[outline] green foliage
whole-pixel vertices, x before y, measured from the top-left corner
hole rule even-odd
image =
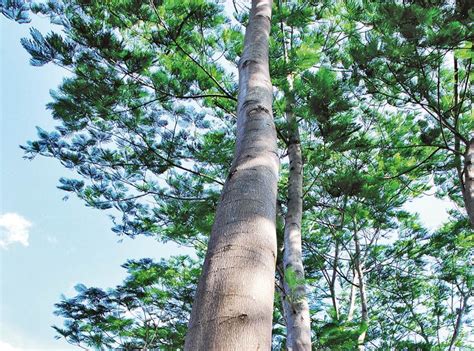
[[[462,201],[460,196],[463,180],[459,173],[463,165],[463,157],[474,126],[469,102],[473,99],[470,78],[472,74],[471,60],[472,42],[472,29],[470,25],[473,14],[463,2],[454,3],[445,1],[425,2],[407,2],[387,1],[382,3],[367,5],[367,9],[351,12],[351,19],[369,26],[370,30],[350,36],[347,45],[352,58],[353,78],[359,86],[363,86],[365,91],[383,104],[389,105],[406,115],[414,113],[421,127],[418,139],[413,134],[413,144],[423,145],[439,148],[427,157],[417,157],[426,173],[433,175],[441,197],[447,197],[461,205]],[[416,129],[411,129],[406,134],[415,133]]]
[[[0,10],[3,15],[9,19],[16,21],[21,24],[25,23],[29,23],[31,20],[29,14],[30,7],[27,1],[21,0],[2,0],[0,3]]]
[[[328,322],[320,327],[316,336],[316,348],[341,351],[357,349],[358,344],[357,339],[360,334],[367,329],[367,326],[363,326],[358,323],[344,322]]]
[[[156,263],[149,259],[131,260],[123,265],[128,274],[123,283],[112,289],[104,290],[97,288],[88,288],[81,284],[76,285],[77,296],[70,298],[64,298],[56,306],[56,314],[65,318],[63,327],[54,326],[58,338],[65,338],[70,344],[82,347],[90,347],[96,350],[115,349],[143,349],[176,350],[182,348],[193,295],[200,271],[196,262],[187,257],[181,256]]]
[[[47,15],[57,23],[58,16],[65,30],[63,36],[53,32],[45,36],[35,29],[31,30],[32,39],[23,39],[22,44],[32,56],[31,63],[37,66],[52,62],[73,72],[52,95],[54,100],[47,106],[60,124],[53,132],[38,130],[39,139],[23,146],[27,159],[40,155],[57,158],[65,167],[75,170],[80,179],[61,179],[59,188],[74,193],[89,206],[103,210],[109,208],[114,222],[113,231],[122,235],[156,235],[161,241],[172,240],[182,243],[204,243],[210,231],[217,195],[225,178],[230,158],[232,125],[226,112],[234,109],[236,81],[221,64],[209,59],[222,53],[218,41],[224,30],[220,4],[203,1],[178,2],[166,0],[152,7],[148,2],[125,1],[115,2],[92,2],[70,1],[62,3],[52,1],[32,7],[35,12]]]
[[[300,302],[303,297],[300,292],[300,287],[306,285],[305,279],[299,277],[295,271],[292,267],[287,267],[284,271],[284,280],[289,288],[289,293],[287,293],[286,297],[292,304]]]
[[[270,49],[270,70],[275,93],[273,109],[283,161],[279,190],[278,244],[282,248],[289,166],[285,159],[291,127],[285,117],[291,111],[298,121],[304,164],[304,211],[302,227],[306,279],[302,282],[290,268],[283,273],[285,283],[294,290],[303,284],[307,285],[315,348],[353,351],[364,332],[366,349],[440,350],[449,348],[458,317],[463,327],[454,344],[465,349],[472,310],[468,302],[473,286],[472,263],[473,236],[465,214],[462,193],[466,145],[474,129],[470,102],[472,98],[472,10],[468,1],[293,1],[275,2]],[[61,26],[64,32],[44,34],[31,28],[31,38],[21,40],[35,66],[53,63],[72,72],[52,95],[53,100],[48,106],[58,125],[52,132],[38,128],[38,139],[23,146],[27,159],[40,155],[53,158],[76,173],[72,178],[61,177],[58,188],[77,195],[88,206],[109,212],[117,235],[149,235],[194,247],[202,257],[222,185],[227,175],[234,145],[237,80],[235,73],[243,45],[243,26],[249,18],[245,10],[230,16],[223,2],[199,0],[181,1],[45,1],[31,6],[33,12],[49,16],[52,22]],[[78,286],[78,296],[58,303],[58,313],[66,319],[66,326],[55,330],[70,342],[104,350],[121,345],[125,349],[141,348],[178,349],[182,343],[198,268],[189,259],[179,258],[168,262],[132,261],[124,265],[130,275],[122,285],[108,291]],[[431,231],[423,227],[416,216],[405,211],[404,204],[432,189],[442,198],[454,201],[459,208],[441,228]],[[274,350],[286,349],[285,322],[279,295],[274,315]],[[2,14],[20,22],[28,21],[24,2],[2,2]],[[143,323],[125,310],[143,308],[155,324]],[[360,284],[365,287],[369,319],[362,318]],[[364,272],[364,279],[357,284],[356,268]]]

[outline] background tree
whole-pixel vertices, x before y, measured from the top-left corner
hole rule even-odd
[[[472,18],[474,14],[469,1],[437,1],[433,2],[415,1],[402,2],[390,1],[379,4],[364,4],[363,8],[359,6],[348,7],[346,12],[354,26],[358,23],[370,29],[362,34],[352,35],[348,42],[350,56],[340,57],[346,67],[351,67],[355,73],[354,78],[364,85],[363,94],[369,94],[375,99],[407,115],[414,114],[419,126],[410,131],[417,136],[416,143],[404,146],[418,149],[423,148],[431,151],[428,157],[422,158],[404,173],[420,167],[428,174],[432,174],[440,197],[449,197],[456,205],[464,207],[473,226],[472,172],[471,167],[472,132],[474,128],[471,109],[472,91],[471,86],[473,49]],[[362,44],[366,50],[360,50]]]
[[[284,228],[280,248],[282,252],[281,257],[277,262],[280,293],[286,330],[286,340],[285,347],[289,350],[311,350],[311,338],[310,317],[303,263],[302,248],[303,186],[303,162],[300,133],[294,87],[294,82],[298,77],[313,66],[318,61],[318,46],[310,47],[317,42],[313,37],[314,31],[310,27],[317,15],[317,9],[310,6],[307,2],[289,1],[279,1],[273,26],[273,39],[270,46],[271,66],[274,87],[278,90],[275,113],[279,125],[281,146],[285,150],[283,154],[288,156],[287,163],[284,157],[284,171],[288,172],[279,186],[281,216],[284,217]]]
[[[81,284],[76,285],[77,296],[65,299],[56,304],[56,314],[65,318],[63,327],[54,326],[59,338],[63,338],[70,344],[86,349],[90,347],[97,350],[115,349],[132,350],[136,349],[159,350],[177,350],[182,349],[193,297],[200,271],[199,265],[188,257],[182,256],[155,263],[149,259],[128,262],[123,265],[128,274],[123,283],[112,289],[88,288]]]

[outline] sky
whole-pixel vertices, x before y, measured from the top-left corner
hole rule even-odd
[[[85,207],[82,202],[71,196],[68,201],[63,201],[64,192],[56,188],[59,177],[71,175],[70,171],[62,167],[56,160],[40,157],[32,161],[22,159],[23,154],[19,146],[29,140],[35,139],[35,125],[51,131],[55,124],[45,105],[51,100],[49,92],[60,84],[66,72],[55,66],[32,67],[29,63],[29,56],[20,44],[20,38],[28,36],[29,27],[34,26],[44,33],[52,29],[48,20],[34,17],[32,23],[22,26],[1,16],[0,24],[0,203],[0,351],[36,350],[78,350],[62,340],[55,340],[52,324],[61,324],[61,319],[53,315],[54,303],[59,302],[61,295],[71,296],[75,295],[73,287],[78,283],[104,288],[118,285],[126,275],[120,267],[127,259],[149,257],[156,259],[182,253],[187,250],[172,244],[163,245],[150,238],[125,239],[120,243],[110,228],[112,223],[104,212]],[[446,204],[430,196],[413,201],[406,207],[413,211],[418,211],[423,222],[430,228],[434,228],[447,219]]]
[[[34,17],[32,23],[21,25],[0,16],[0,167],[1,171],[0,192],[0,351],[34,350],[78,350],[62,340],[55,340],[52,325],[62,323],[61,319],[53,315],[54,303],[59,302],[62,293],[71,297],[75,295],[73,287],[78,283],[105,288],[119,284],[125,276],[125,271],[120,267],[127,259],[147,257],[158,259],[182,253],[185,249],[172,244],[161,244],[151,238],[139,237],[133,240],[125,238],[121,244],[118,237],[110,230],[112,223],[104,212],[85,207],[82,202],[72,196],[66,201],[61,200],[66,194],[57,188],[59,177],[72,174],[53,159],[38,157],[32,161],[24,160],[22,151],[18,146],[36,138],[36,125],[50,131],[56,125],[45,105],[51,101],[49,91],[59,85],[67,72],[52,65],[37,67],[29,66],[29,56],[20,43],[20,38],[29,36],[29,27],[33,26],[46,33],[52,28],[48,20]]]

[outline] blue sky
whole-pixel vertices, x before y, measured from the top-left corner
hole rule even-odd
[[[0,151],[1,183],[0,188],[0,351],[32,350],[62,350],[75,349],[63,341],[56,341],[50,325],[61,323],[60,319],[53,315],[53,304],[59,301],[61,293],[71,297],[74,293],[73,286],[80,282],[90,286],[109,287],[120,283],[125,275],[120,265],[130,258],[151,257],[157,259],[180,253],[185,249],[172,245],[163,245],[149,238],[125,239],[121,244],[110,230],[111,223],[105,213],[87,208],[78,200],[72,197],[66,202],[61,200],[65,193],[56,188],[59,177],[71,174],[52,159],[38,158],[30,162],[22,159],[22,152],[19,145],[36,136],[35,125],[48,130],[54,128],[54,122],[45,106],[50,100],[49,90],[58,86],[65,74],[62,70],[50,64],[40,68],[30,66],[28,54],[20,45],[20,38],[28,36],[28,28],[32,25],[44,32],[52,28],[48,20],[35,17],[31,24],[21,25],[0,17]],[[419,212],[424,223],[433,228],[446,219],[445,203],[430,196],[407,205],[409,209]]]
[[[23,155],[19,145],[36,137],[35,125],[50,130],[56,124],[44,106],[50,101],[49,91],[58,86],[65,74],[63,70],[51,65],[33,67],[29,65],[29,56],[20,44],[20,38],[27,37],[31,24],[44,33],[52,28],[48,20],[35,17],[30,24],[20,25],[0,16],[0,151],[0,167],[1,171],[0,196],[0,351],[25,350],[62,350],[75,349],[64,341],[55,341],[53,329],[49,326],[62,321],[53,315],[53,304],[59,301],[61,293],[71,297],[74,293],[73,286],[80,282],[90,286],[109,287],[118,284],[125,277],[124,270],[119,266],[129,258],[151,257],[157,259],[184,251],[172,244],[163,245],[150,238],[124,239],[123,243],[118,243],[118,237],[110,230],[111,222],[105,213],[85,207],[80,201],[71,196],[68,201],[63,201],[64,192],[56,188],[59,177],[67,175],[69,171],[60,166],[54,159],[38,158],[32,161],[22,159]]]

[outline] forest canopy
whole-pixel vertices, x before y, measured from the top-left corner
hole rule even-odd
[[[473,350],[474,168],[474,120],[472,101],[474,7],[472,1],[255,0],[251,1],[171,0],[120,0],[114,1],[52,0],[44,1],[2,1],[1,10],[5,17],[27,26],[33,16],[47,16],[56,29],[45,34],[31,26],[31,35],[20,42],[31,56],[31,66],[57,65],[69,73],[53,91],[47,107],[57,126],[52,130],[38,129],[38,137],[23,144],[24,158],[49,157],[73,172],[59,179],[58,188],[111,218],[111,230],[119,236],[146,236],[192,248],[194,254],[155,262],[146,258],[123,263],[128,277],[114,288],[77,286],[77,296],[64,298],[55,305],[55,313],[65,319],[63,326],[54,326],[58,338],[83,349],[218,350],[283,350]],[[450,204],[449,219],[437,228],[431,229],[406,207],[410,201],[432,195]]]

